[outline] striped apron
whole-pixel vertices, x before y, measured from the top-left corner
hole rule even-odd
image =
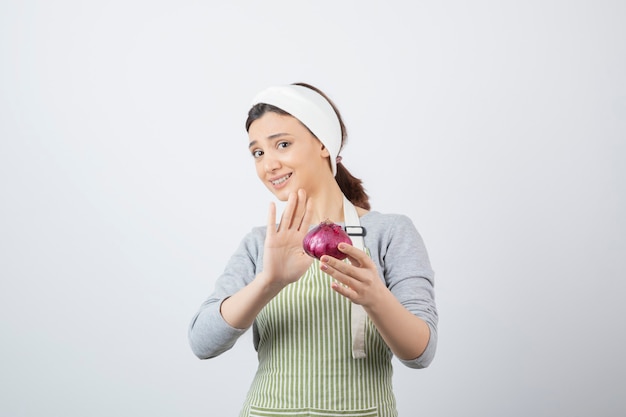
[[[315,260],[301,279],[283,289],[257,316],[256,323],[259,334],[258,356],[259,366],[239,417],[311,416],[388,417],[397,417],[395,399],[392,389],[392,374],[391,353],[370,320],[366,319],[365,334],[366,358],[353,359],[351,340],[351,302],[331,289],[332,277],[319,270],[319,261]]]

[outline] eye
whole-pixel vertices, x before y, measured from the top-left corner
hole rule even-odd
[[[277,147],[283,149],[291,145],[289,144],[291,143],[284,141],[282,141],[277,144]]]
[[[263,151],[259,149],[255,149],[257,150],[253,150],[251,154],[252,154],[253,158],[256,158],[254,159],[261,157],[263,155]]]

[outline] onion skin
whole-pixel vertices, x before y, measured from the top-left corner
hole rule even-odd
[[[334,223],[328,220],[325,220],[308,232],[303,241],[303,249],[308,255],[319,260],[324,254],[340,260],[346,259],[347,255],[338,250],[338,245],[343,242],[352,245],[352,242],[349,236],[340,225]]]

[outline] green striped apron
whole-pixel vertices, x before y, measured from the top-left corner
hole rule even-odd
[[[351,302],[331,289],[332,277],[319,270],[319,261],[315,260],[301,279],[283,289],[257,316],[256,323],[260,337],[258,348],[259,366],[239,417],[313,416],[388,417],[397,417],[395,399],[392,389],[392,374],[391,353],[369,318],[365,323],[365,345],[368,356],[358,359],[353,358],[351,339]]]

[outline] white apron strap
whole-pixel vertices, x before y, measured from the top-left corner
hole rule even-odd
[[[352,302],[351,313],[352,356],[356,359],[366,358],[365,345],[365,325],[367,316],[362,306]],[[364,233],[364,229],[360,226],[360,222],[358,214],[353,204],[344,196],[344,218],[346,231],[350,236],[354,247],[365,251],[364,241],[363,237]]]

